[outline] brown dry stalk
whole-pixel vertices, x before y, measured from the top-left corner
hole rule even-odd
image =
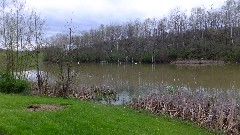
[[[129,106],[138,109],[144,109],[152,113],[161,114],[167,114],[171,117],[179,117],[183,119],[188,119],[192,121],[197,123],[202,126],[208,128],[212,130],[221,130],[227,134],[240,134],[240,109],[238,101],[236,96],[231,96],[235,94],[229,94],[218,92],[213,96],[206,92],[184,91],[180,89],[175,92],[171,93],[167,91],[159,91],[159,93],[152,94],[145,97],[138,97],[137,99],[133,99]]]

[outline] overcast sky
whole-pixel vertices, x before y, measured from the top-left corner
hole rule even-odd
[[[223,4],[225,0],[26,0],[28,6],[35,9],[41,13],[42,18],[46,20],[48,30],[47,34],[49,35],[64,31],[64,30],[68,28],[63,27],[73,18],[73,24],[77,30],[88,30],[92,28],[97,28],[101,24],[106,24],[118,22],[124,22],[129,20],[151,18],[160,18],[168,14],[171,9],[178,7],[185,9],[189,11],[192,7],[203,6],[207,8],[213,7],[217,7]]]

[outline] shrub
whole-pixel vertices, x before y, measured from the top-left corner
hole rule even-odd
[[[235,61],[236,59],[234,55],[232,54],[225,54],[223,60],[226,61]]]
[[[0,73],[0,92],[3,93],[7,93],[7,94],[11,93],[15,93],[15,94],[27,92],[30,88],[30,83],[26,80],[18,79],[14,77],[14,76],[9,73]]]
[[[235,53],[234,54],[237,62],[240,62],[240,47],[236,47],[235,49]]]
[[[111,63],[115,63],[113,62],[117,63],[119,59],[120,62],[125,62],[126,60],[126,58],[122,55],[114,53],[113,54],[106,58],[107,62]]]
[[[178,55],[178,52],[176,51],[169,51],[168,53],[168,57],[172,60],[173,60],[177,59]]]
[[[149,52],[144,52],[141,56],[141,61],[147,63],[152,63],[152,58],[153,54]]]

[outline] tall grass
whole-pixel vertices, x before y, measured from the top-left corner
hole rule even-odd
[[[171,87],[167,86],[162,90],[158,92],[142,97],[134,98],[130,104],[130,106],[136,109],[143,109],[151,112],[157,114],[167,114],[173,117],[177,117],[189,120],[194,122],[201,126],[217,131],[217,130],[221,130],[227,134],[240,134],[240,114],[239,97],[236,91],[232,90],[227,92],[221,91],[208,91],[201,89],[195,90],[197,91],[190,90],[184,87],[178,88]]]
[[[0,73],[0,92],[3,93],[9,93],[7,94],[12,93],[22,93],[27,92],[30,88],[30,84],[27,80],[19,79],[7,72],[8,73]]]

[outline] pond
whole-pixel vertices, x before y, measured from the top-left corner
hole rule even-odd
[[[201,66],[181,66],[166,64],[78,64],[72,66],[72,70],[76,75],[75,81],[75,85],[80,87],[93,86],[104,86],[102,85],[113,87],[116,89],[121,99],[126,100],[133,96],[148,94],[152,92],[157,91],[165,86],[182,87],[188,88],[194,90],[198,89],[211,90],[222,90],[226,91],[234,89],[235,90],[240,90],[240,65],[223,65]],[[49,73],[50,78],[56,78],[59,73],[59,67],[56,65],[45,65],[43,69]],[[31,78],[35,78],[32,75]]]

